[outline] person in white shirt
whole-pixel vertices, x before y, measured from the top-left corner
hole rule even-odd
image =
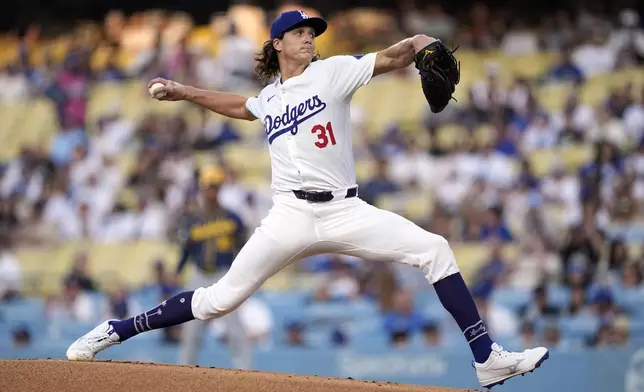
[[[517,19],[509,31],[505,34],[501,43],[501,48],[506,56],[510,57],[515,56],[530,55],[538,52],[539,46],[537,35],[532,28],[530,30],[523,20]]]
[[[23,284],[22,270],[15,255],[11,250],[8,236],[4,233],[0,233],[0,302],[6,299],[12,298],[20,294],[22,290]]]
[[[482,387],[490,387],[517,375],[533,371],[549,356],[548,350],[542,347],[517,353],[507,352],[491,338],[457,266],[454,254],[447,241],[441,236],[428,232],[397,214],[377,208],[358,198],[350,123],[350,101],[355,92],[376,76],[409,67],[416,58],[422,58],[436,40],[423,34],[410,37],[382,51],[356,56],[342,55],[320,60],[315,48],[315,39],[327,29],[327,23],[322,18],[310,17],[303,11],[286,11],[272,23],[270,39],[263,45],[256,70],[259,78],[266,86],[257,96],[249,97],[218,91],[207,91],[160,78],[150,81],[151,94],[158,99],[168,101],[188,100],[224,116],[248,121],[261,120],[265,129],[272,166],[273,208],[240,251],[227,273],[214,285],[178,294],[147,312],[127,320],[107,320],[68,347],[67,357],[72,360],[92,359],[99,352],[143,332],[184,323],[195,319],[204,320],[221,317],[235,310],[269,278],[293,262],[314,254],[337,253],[377,261],[395,261],[418,267],[433,286],[442,304],[456,321],[472,351],[477,376]]]
[[[559,135],[559,130],[553,125],[551,120],[545,115],[537,115],[531,123],[527,126],[521,147],[525,155],[535,151],[553,148],[557,143]]]
[[[573,61],[582,71],[585,76],[589,78],[610,72],[615,68],[617,60],[617,54],[613,48],[607,43],[604,34],[599,30],[595,29],[587,43],[577,48],[573,53]]]

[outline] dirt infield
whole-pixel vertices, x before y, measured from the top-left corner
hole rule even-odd
[[[424,387],[381,382],[369,382],[347,379],[334,379],[325,377],[305,376],[210,368],[139,363],[97,361],[93,362],[74,362],[62,360],[0,360],[0,392],[44,392],[61,391],[124,392],[128,391],[145,392],[178,392],[182,391],[199,392],[299,392],[373,392],[466,392],[463,390],[434,387]]]

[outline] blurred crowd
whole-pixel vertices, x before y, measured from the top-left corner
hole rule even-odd
[[[589,79],[644,64],[644,32],[639,14],[630,8],[611,15],[593,7],[543,14],[537,23],[518,17],[509,9],[492,10],[479,3],[459,17],[448,16],[436,2],[421,8],[407,0],[391,23],[374,28],[373,34],[360,34],[366,27],[348,13],[334,17],[334,49],[358,52],[384,46],[410,34],[424,33],[473,50],[499,50],[509,57],[547,51],[560,53],[560,60],[536,80],[518,78],[510,85],[501,84],[498,63],[486,63],[486,78],[473,83],[467,104],[452,104],[439,116],[427,112],[420,128],[410,135],[397,124],[389,124],[380,138],[365,144],[365,152],[377,163],[371,177],[360,184],[360,197],[375,205],[385,195],[403,201],[417,194],[431,194],[432,211],[414,221],[454,243],[485,243],[489,254],[470,284],[493,334],[515,337],[528,345],[538,339],[553,347],[563,341],[555,324],[539,330],[536,325],[542,318],[587,315],[601,321],[597,330],[584,339],[586,346],[621,345],[629,341],[629,322],[635,311],[621,306],[616,296],[630,291],[644,298],[644,263],[637,249],[644,239],[644,87],[626,84],[612,91],[608,99],[595,106],[585,105],[573,91],[560,112],[546,111],[535,98],[534,87],[563,80],[581,85]],[[127,17],[116,11],[107,16],[103,25],[83,24],[70,35],[68,49],[58,58],[54,47],[35,53],[41,30],[35,25],[19,38],[15,58],[0,71],[0,103],[16,103],[43,96],[55,104],[60,129],[49,144],[25,145],[18,155],[0,164],[0,298],[9,299],[20,294],[23,279],[15,252],[21,248],[51,246],[67,241],[125,242],[143,239],[163,242],[173,238],[173,222],[197,197],[195,152],[208,152],[217,157],[229,145],[248,143],[233,123],[212,119],[202,110],[199,120],[189,122],[182,116],[148,115],[138,123],[121,115],[118,108],[106,108],[96,124],[88,124],[88,93],[95,83],[120,83],[162,76],[185,83],[231,91],[245,91],[260,88],[253,72],[253,56],[259,44],[224,14],[212,19],[219,36],[215,53],[208,45],[187,40],[190,24],[182,13]],[[413,334],[420,334],[429,345],[441,344],[442,323],[423,314],[413,304],[414,293],[428,289],[402,268],[323,254],[302,262],[301,271],[317,276],[310,301],[320,303],[375,298],[383,312],[383,327],[394,345],[406,345]],[[83,255],[79,255],[59,297],[49,300],[79,322],[107,315],[122,317],[140,312],[140,306],[128,300],[126,287],[110,292],[101,316],[82,294],[99,288],[85,272]],[[270,191],[251,189],[238,180],[240,174],[219,160],[228,177],[221,190],[222,204],[238,213],[253,230],[270,207]],[[593,158],[573,172],[557,161],[546,176],[535,176],[528,157],[531,153],[560,147],[593,146]],[[455,124],[469,131],[488,123],[496,136],[484,143],[476,143],[470,134],[450,149],[418,143],[420,133],[434,139],[442,126]],[[492,300],[494,292],[505,287],[531,293],[532,299],[520,309],[507,309]],[[264,318],[262,336],[272,327],[269,309],[257,302],[249,306],[249,320]],[[163,264],[158,264],[156,284],[166,296],[176,290],[179,282],[162,271]],[[301,345],[306,323],[295,321],[287,326],[289,344]],[[568,303],[553,306],[546,293],[553,284],[568,291]],[[119,157],[125,151],[134,151],[137,156],[126,171]],[[331,339],[337,345],[346,341],[341,330],[334,330]],[[118,52],[132,53],[130,62],[119,61]],[[361,108],[356,106],[354,122],[361,126]],[[517,249],[513,255],[503,252],[509,245]]]

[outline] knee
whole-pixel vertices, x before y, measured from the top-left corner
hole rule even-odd
[[[442,236],[432,234],[432,238],[427,257],[423,260],[424,264],[421,262],[421,267],[432,284],[433,283],[457,272],[459,272],[454,253],[448,241]]]
[[[192,302],[192,311],[196,319],[205,320],[221,317],[235,310],[246,298],[232,291],[228,290],[220,283],[216,283],[211,286],[204,288],[200,288],[195,291]]]

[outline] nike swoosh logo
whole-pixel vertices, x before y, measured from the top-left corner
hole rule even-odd
[[[271,101],[270,100],[276,96],[277,95],[274,95],[272,96],[267,99],[267,103]]]

